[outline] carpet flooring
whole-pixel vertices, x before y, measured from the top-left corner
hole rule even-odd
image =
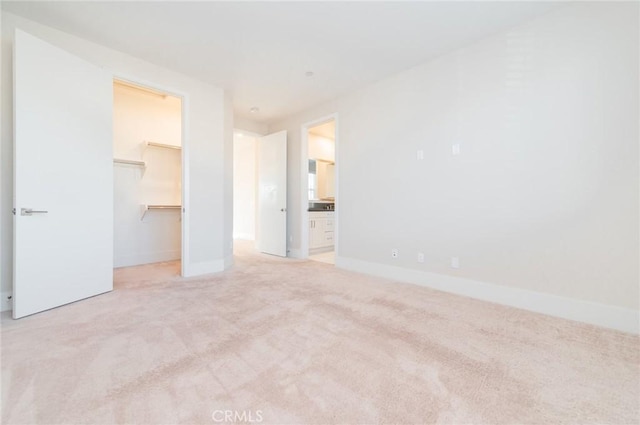
[[[335,264],[335,251],[328,251],[330,252],[326,252],[309,256],[309,260],[322,262],[324,263],[331,264]]]
[[[308,424],[430,423],[535,424],[639,424],[640,374],[640,339],[634,336],[409,285],[343,271],[319,262],[279,259],[243,249],[231,270],[204,278],[180,279],[178,263],[164,263],[116,270],[115,291],[15,321],[5,312],[1,318],[2,424],[200,424],[233,423]]]

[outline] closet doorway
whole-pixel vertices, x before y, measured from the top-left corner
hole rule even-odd
[[[182,275],[183,228],[183,98],[123,80],[114,80],[113,87],[114,216],[114,268],[153,264],[144,272],[158,278]]]

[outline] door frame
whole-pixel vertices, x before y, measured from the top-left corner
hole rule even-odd
[[[113,72],[112,79],[135,85],[144,88],[164,93],[181,99],[181,154],[182,158],[181,171],[181,207],[181,276],[185,276],[185,271],[189,261],[189,199],[188,195],[189,191],[189,154],[188,143],[189,127],[188,123],[189,111],[189,95],[185,92],[153,82],[129,75]]]
[[[301,232],[300,249],[300,258],[305,259],[309,257],[309,214],[308,207],[309,203],[308,194],[309,187],[308,180],[308,174],[309,146],[308,133],[309,129],[326,123],[331,121],[335,121],[335,131],[334,135],[335,145],[335,195],[334,242],[334,251],[337,258],[340,238],[339,223],[339,177],[340,173],[339,150],[339,115],[337,112],[313,120],[302,124],[301,127],[301,142],[300,146],[301,158],[301,172],[300,176],[301,182],[301,192],[300,215],[301,219],[300,228]]]

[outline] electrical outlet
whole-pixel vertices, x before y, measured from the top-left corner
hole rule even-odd
[[[391,257],[394,258],[398,258],[399,253],[398,250],[399,249],[392,249],[391,253]]]
[[[417,160],[423,160],[424,158],[424,151],[422,150],[418,150],[417,153]]]
[[[451,268],[458,269],[459,267],[459,258],[457,257],[451,257]]]
[[[424,253],[418,251],[417,258],[418,263],[424,263],[425,259]]]
[[[453,145],[452,146],[452,155],[457,156],[455,155],[460,155],[460,144],[455,144]]]

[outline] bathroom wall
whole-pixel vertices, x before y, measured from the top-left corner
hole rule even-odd
[[[309,132],[308,138],[309,142],[309,148],[308,155],[310,159],[320,159],[325,161],[334,162],[335,160],[335,140],[320,136]]]

